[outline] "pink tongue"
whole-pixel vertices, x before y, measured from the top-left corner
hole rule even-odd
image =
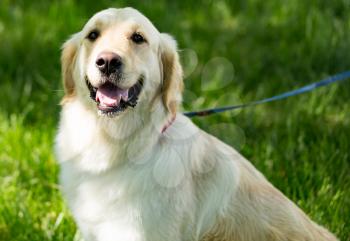
[[[96,93],[96,101],[104,105],[109,107],[114,106],[118,106],[122,98],[126,102],[128,98],[128,89],[124,90],[121,89],[113,85],[107,83],[98,88],[97,92]]]

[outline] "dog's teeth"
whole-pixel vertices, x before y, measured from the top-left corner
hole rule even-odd
[[[128,99],[128,91],[123,91],[121,94],[121,98],[123,101],[127,101]]]

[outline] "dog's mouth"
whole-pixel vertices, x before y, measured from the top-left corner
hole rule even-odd
[[[129,107],[135,107],[137,104],[138,98],[143,86],[143,77],[140,77],[136,84],[126,89],[119,88],[117,85],[109,81],[106,82],[98,87],[94,87],[90,82],[86,76],[86,83],[89,90],[91,99],[97,103],[97,107],[100,114],[109,116],[111,117],[123,112]]]

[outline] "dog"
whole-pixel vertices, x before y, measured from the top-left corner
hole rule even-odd
[[[299,208],[268,182],[260,172],[234,149],[195,126],[188,118],[178,112],[183,90],[182,68],[179,60],[176,41],[168,34],[160,33],[148,19],[133,8],[103,10],[94,15],[79,32],[75,34],[64,44],[61,58],[63,82],[65,92],[55,146],[56,155],[60,165],[60,182],[65,198],[85,241],[300,241],[338,240],[335,236],[309,219]]]

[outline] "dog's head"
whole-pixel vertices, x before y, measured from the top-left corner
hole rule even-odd
[[[65,92],[63,103],[77,98],[90,108],[97,113],[111,117],[122,115],[132,111],[138,111],[150,112],[150,108],[158,101],[162,101],[165,112],[175,114],[177,106],[181,100],[182,82],[182,70],[177,52],[175,40],[167,34],[159,33],[150,21],[135,9],[129,8],[122,9],[107,9],[96,14],[88,21],[82,30],[74,35],[64,45],[61,59],[63,80]]]

